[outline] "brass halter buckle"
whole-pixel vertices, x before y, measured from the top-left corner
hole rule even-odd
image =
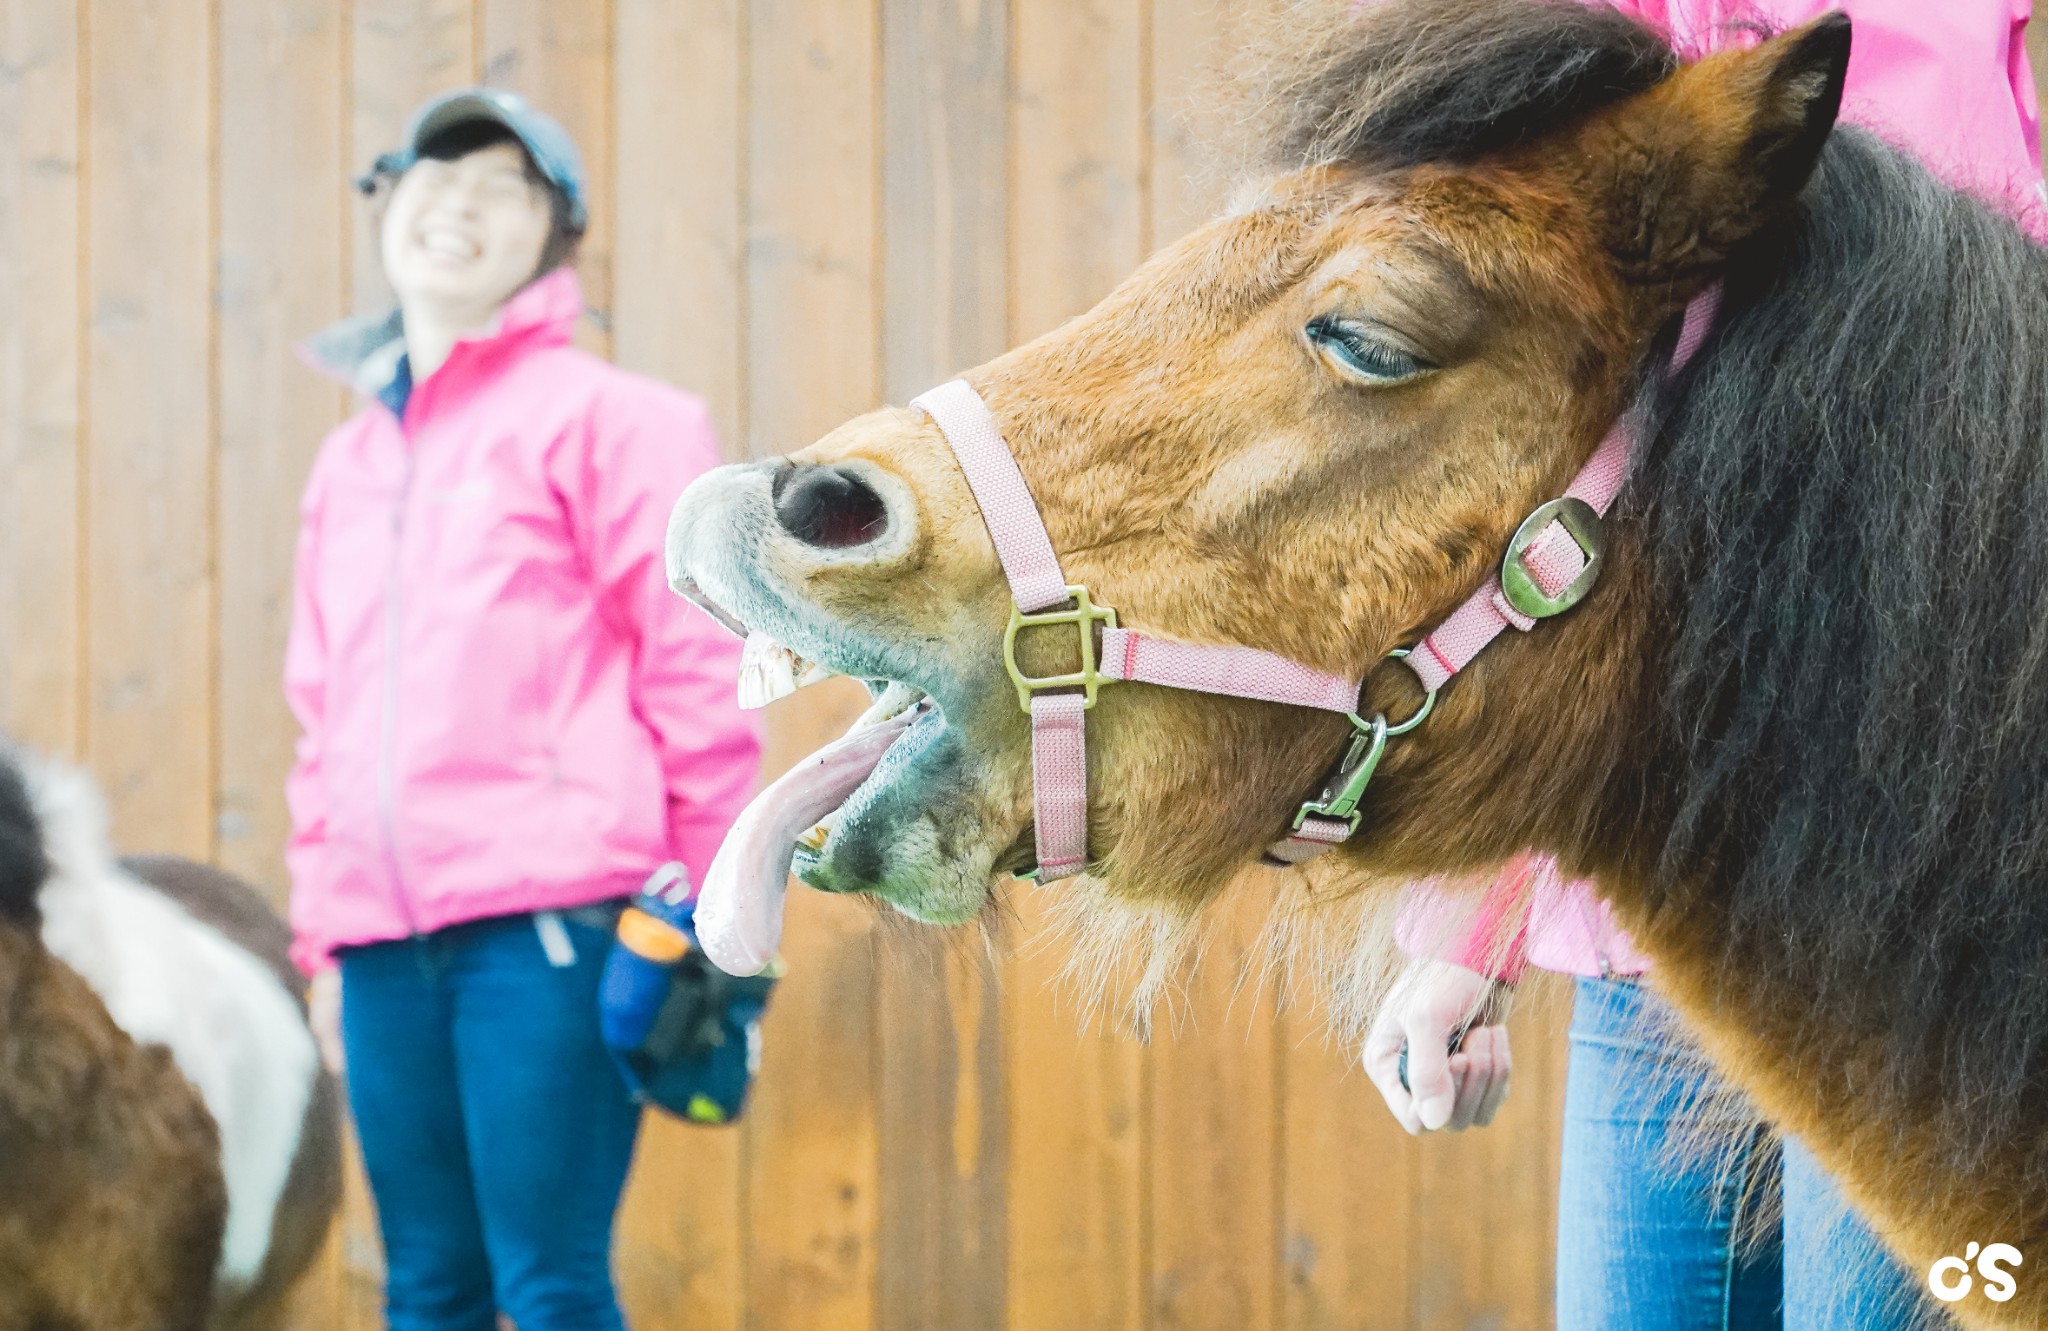
[[[1099,670],[1095,627],[1118,628],[1116,611],[1110,607],[1094,605],[1085,586],[1070,585],[1065,588],[1072,603],[1066,608],[1025,613],[1013,604],[1003,640],[1004,665],[1017,691],[1020,707],[1029,716],[1034,692],[1075,687],[1083,689],[1083,710],[1094,707],[1101,684],[1119,682],[1115,677],[1105,676]],[[1048,676],[1029,676],[1021,669],[1016,658],[1016,643],[1020,629],[1072,625],[1078,634],[1081,665],[1079,672]]]
[[[1412,732],[1430,716],[1436,700],[1436,690],[1430,690],[1416,712],[1399,724],[1391,724],[1382,712],[1367,721],[1354,712],[1348,716],[1354,728],[1353,738],[1343,758],[1318,794],[1300,806],[1292,822],[1292,830],[1299,831],[1309,816],[1345,821],[1354,834],[1363,816],[1358,808],[1383,756],[1388,740]],[[1388,659],[1401,659],[1409,656],[1409,649],[1395,649]]]
[[[1555,616],[1577,605],[1593,587],[1603,567],[1606,548],[1600,515],[1584,500],[1568,496],[1541,504],[1522,522],[1509,543],[1500,568],[1500,589],[1509,606],[1535,620]],[[1577,577],[1554,597],[1545,594],[1522,562],[1523,555],[1555,519],[1581,549],[1587,563]]]

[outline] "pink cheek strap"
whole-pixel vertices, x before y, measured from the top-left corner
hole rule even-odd
[[[1529,612],[1534,600],[1505,591],[1500,574],[1494,574],[1416,647],[1405,660],[1428,692],[1440,688],[1508,627],[1529,632],[1546,614]],[[1518,561],[1540,598],[1562,609],[1576,600],[1561,602],[1584,577],[1588,589],[1594,569],[1587,549],[1562,519],[1553,518],[1509,557]],[[1566,491],[1566,499],[1580,501],[1596,518],[1605,516],[1625,483],[1641,425],[1632,413],[1619,418]],[[1696,356],[1718,314],[1722,289],[1716,283],[1689,305],[1667,373],[1676,374]]]

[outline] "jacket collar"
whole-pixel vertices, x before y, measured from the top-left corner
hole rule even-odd
[[[405,349],[401,313],[394,309],[382,313],[348,318],[327,327],[299,345],[299,355],[309,366],[367,398],[378,398],[391,383]],[[584,309],[578,277],[567,267],[555,269],[519,290],[502,306],[491,328],[457,342],[457,349],[493,349],[519,343],[558,344],[568,342]]]

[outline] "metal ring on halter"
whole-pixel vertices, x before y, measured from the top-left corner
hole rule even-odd
[[[1377,714],[1376,720],[1387,725],[1386,734],[1389,739],[1407,734],[1415,729],[1431,715],[1437,696],[1437,690],[1431,689],[1426,692],[1424,700],[1414,714],[1399,724],[1388,723],[1383,713]],[[1348,718],[1359,732],[1369,731],[1374,723],[1365,720],[1355,713],[1350,713]],[[1410,655],[1411,649],[1398,648],[1390,652],[1387,659],[1392,660],[1404,659]]]

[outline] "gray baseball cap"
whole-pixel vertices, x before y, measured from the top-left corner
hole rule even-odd
[[[579,231],[587,225],[582,163],[573,141],[558,122],[532,107],[522,96],[503,89],[476,87],[449,92],[426,103],[412,116],[402,149],[381,155],[360,183],[367,189],[380,174],[401,174],[418,160],[420,148],[435,137],[460,124],[479,120],[502,125],[518,139],[543,177],[566,198],[569,224]]]

